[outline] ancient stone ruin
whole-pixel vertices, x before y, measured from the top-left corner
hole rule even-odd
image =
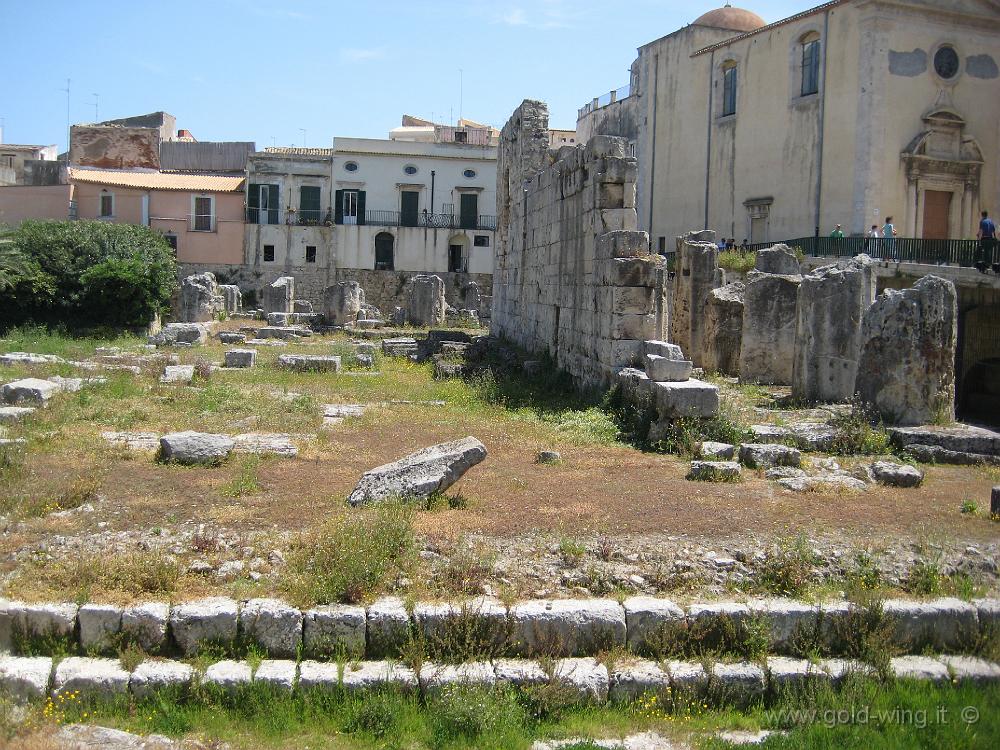
[[[358,314],[365,301],[365,293],[357,281],[342,281],[327,287],[324,293],[324,317],[329,325],[336,325],[347,326],[357,320]]]
[[[180,322],[207,322],[215,320],[219,313],[226,311],[226,298],[222,293],[214,275],[209,272],[189,275],[182,280],[180,287],[179,318]]]
[[[718,267],[718,248],[716,244],[714,231],[707,230],[689,233],[676,239],[675,271],[672,289],[672,303],[670,321],[670,336],[672,341],[691,354],[692,361],[698,366],[702,366],[704,348],[703,333],[706,323],[704,312],[709,293],[714,289],[725,284],[725,272]]]
[[[758,254],[755,268],[747,276],[745,288],[739,368],[739,377],[742,382],[788,385],[792,383],[796,326],[798,290],[802,277],[796,273],[772,273],[762,269],[777,267],[781,270],[790,270],[783,252],[776,253],[764,251]]]
[[[264,308],[266,313],[294,313],[294,290],[295,282],[294,277],[285,276],[279,278],[265,288],[264,301]]]
[[[626,156],[626,140],[597,135],[585,145],[549,152],[547,105],[526,99],[514,113],[501,132],[498,160],[498,222],[491,330],[531,351],[546,352],[582,386],[608,386],[618,369],[641,362],[644,341],[662,339],[667,332],[663,282],[663,259],[649,251],[647,234],[638,231],[635,208],[636,160]]]
[[[409,279],[406,313],[407,322],[415,326],[439,326],[445,323],[446,312],[445,289],[444,282],[439,276],[420,274]]]
[[[731,376],[738,376],[741,349],[745,291],[745,284],[741,282],[733,282],[709,291],[704,305],[703,344],[701,364],[706,371]]]

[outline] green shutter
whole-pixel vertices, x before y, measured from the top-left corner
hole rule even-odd
[[[334,213],[334,222],[339,225],[343,223],[343,190],[335,190]]]
[[[357,208],[358,212],[357,223],[359,225],[365,225],[366,211],[365,207],[366,203],[366,192],[358,190],[357,193]]]
[[[247,197],[246,206],[247,204],[246,221],[249,223],[258,223],[259,197],[259,184],[249,184],[247,187]]]
[[[268,199],[269,206],[268,215],[268,224],[279,224],[279,205],[280,207],[279,189],[279,185],[268,185],[268,190],[269,194]]]

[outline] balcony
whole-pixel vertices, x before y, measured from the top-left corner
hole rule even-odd
[[[282,224],[297,226],[333,226],[333,215],[331,210],[315,209],[274,209],[246,208],[246,223],[253,224],[277,225]]]
[[[485,231],[495,231],[497,223],[496,216],[490,215],[463,216],[455,213],[435,213],[421,212],[417,214],[405,214],[399,211],[387,210],[365,210],[365,224],[376,226],[403,226],[442,229],[465,229]],[[355,221],[345,221],[343,223],[358,223]]]

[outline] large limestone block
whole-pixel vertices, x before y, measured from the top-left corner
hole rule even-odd
[[[864,314],[874,301],[876,293],[876,266],[867,255],[859,255],[843,265],[824,266],[803,277],[798,293],[792,391],[794,397],[806,401],[841,401],[853,397],[861,346],[861,326]]]
[[[416,673],[411,669],[397,662],[389,661],[382,661],[370,662],[351,662],[344,666],[342,677],[342,687],[349,692],[366,691],[379,688],[392,688],[409,691],[418,689],[418,681]],[[300,683],[305,664],[303,663]]]
[[[509,635],[507,609],[497,600],[487,597],[480,597],[472,600],[463,602],[417,603],[413,609],[413,618],[417,627],[427,642],[431,643],[446,642],[450,633],[457,629],[474,628],[478,636],[499,646],[506,645]]]
[[[672,626],[683,620],[685,616],[684,611],[671,600],[644,596],[637,596],[626,599],[623,603],[626,618],[628,647],[634,653],[642,653],[657,646],[661,635]]]
[[[609,700],[614,703],[619,702],[629,702],[639,699],[645,694],[667,694],[671,690],[669,674],[657,662],[629,657],[621,660],[616,660],[609,672]]]
[[[137,644],[147,653],[155,653],[161,649],[166,639],[170,607],[166,602],[148,602],[134,605],[125,608],[122,614],[121,631],[124,638]]]
[[[459,664],[422,664],[419,675],[419,682],[424,695],[432,695],[452,686],[459,685],[490,687],[496,683],[496,675],[492,666],[489,662],[466,662]]]
[[[172,687],[187,687],[191,682],[194,676],[194,668],[190,665],[183,662],[166,660],[151,660],[147,659],[137,666],[130,679],[130,690],[132,694],[139,698],[145,697],[157,691]]]
[[[712,677],[710,681],[709,690],[719,703],[731,703],[737,706],[747,706],[759,700],[763,697],[766,685],[766,675],[763,669],[758,665],[745,662],[735,663],[716,663],[712,668]]]
[[[590,654],[615,646],[624,646],[626,635],[625,609],[616,601],[603,599],[586,599],[582,600],[541,600],[521,602],[512,606],[510,612],[516,649],[523,655],[554,655],[569,656]]]
[[[384,597],[373,602],[367,609],[367,637],[366,652],[369,657],[393,657],[398,655],[400,650],[410,638],[410,618],[403,601],[396,597]]]
[[[714,240],[714,232],[705,231],[677,238],[676,271],[673,282],[672,308],[670,318],[670,339],[686,351],[696,366],[701,366],[703,358],[705,321],[703,313],[706,301],[712,289],[722,286],[725,282],[725,273],[718,268],[718,249]]]
[[[233,450],[234,442],[231,438],[225,435],[186,431],[164,435],[160,439],[160,447],[161,457],[166,461],[172,461],[183,464],[211,464],[218,463],[226,459]]]
[[[253,681],[263,683],[286,692],[294,690],[298,667],[294,660],[284,660],[266,659],[261,662],[253,676]]]
[[[214,597],[177,605],[170,612],[170,628],[177,645],[185,655],[196,655],[204,644],[221,644],[227,646],[236,639],[238,632],[238,603],[228,598]]]
[[[327,323],[331,325],[345,325],[353,324],[358,318],[358,314],[365,302],[365,292],[357,281],[342,281],[326,288],[324,292],[324,305],[323,312]]]
[[[682,382],[689,379],[693,368],[693,363],[689,360],[683,360],[671,359],[653,354],[646,354],[644,358],[646,373],[650,380],[656,382]]]
[[[297,371],[339,372],[341,365],[341,357],[337,355],[307,355],[303,354],[287,355],[278,356],[278,366]]]
[[[220,293],[216,278],[211,272],[205,272],[188,276],[181,281],[180,290],[180,321],[185,322],[205,322],[214,320],[217,314],[225,310],[225,297]]]
[[[748,443],[740,445],[739,459],[742,463],[751,468],[768,468],[776,466],[797,467],[801,466],[801,454],[798,449],[779,444],[767,444]]]
[[[224,366],[227,368],[253,368],[256,362],[257,350],[253,349],[231,349],[224,352]]]
[[[179,344],[198,345],[204,344],[208,337],[208,327],[201,323],[168,323],[158,333],[147,338],[149,343],[158,346],[174,346]]]
[[[938,657],[941,662],[945,664],[952,676],[953,681],[957,683],[963,683],[967,682],[981,685],[1000,682],[1000,664],[975,657],[946,655]]]
[[[53,661],[51,657],[17,657],[0,655],[0,695],[7,696],[19,702],[43,698],[48,692],[49,683],[52,675],[52,665]]]
[[[755,270],[765,273],[785,275],[796,275],[800,273],[800,264],[795,253],[788,245],[778,243],[770,248],[757,251],[755,257]]]
[[[43,404],[62,390],[61,386],[53,382],[36,378],[26,378],[5,384],[0,389],[0,397],[8,403],[15,404],[25,402]]]
[[[702,355],[702,367],[707,371],[732,376],[738,375],[742,335],[745,288],[744,282],[733,282],[709,291],[704,308],[704,343]]]
[[[443,491],[459,480],[466,471],[482,461],[488,455],[485,446],[472,436],[425,448],[401,459],[366,472],[348,498],[349,503],[354,506],[393,497],[426,497],[434,493]]]
[[[856,384],[857,395],[876,408],[888,423],[907,426],[954,420],[955,373],[954,368],[957,334],[957,294],[953,283],[929,274],[921,279],[911,288],[902,291],[886,290],[865,313],[861,333],[862,345]]]
[[[239,285],[218,285],[218,292],[223,298],[224,309],[227,314],[233,314],[242,310],[242,294]]]
[[[887,600],[883,605],[883,612],[895,625],[895,642],[908,648],[921,648],[926,645],[941,649],[955,649],[973,640],[979,629],[977,607],[973,604],[954,598],[941,598],[931,601]]]
[[[228,694],[232,695],[236,693],[243,687],[250,684],[252,675],[251,667],[248,663],[229,660],[223,660],[210,665],[205,671],[202,681],[202,685],[210,685]]]
[[[293,312],[294,290],[295,282],[294,277],[285,276],[277,279],[265,288],[264,305],[265,312],[270,313],[274,312],[289,313]]]
[[[929,656],[922,656],[910,655],[892,658],[890,662],[890,669],[895,679],[904,679],[939,682],[946,682],[950,680],[950,676],[948,668],[945,664]]]
[[[69,657],[59,662],[56,668],[53,689],[54,694],[77,692],[89,697],[109,698],[115,695],[127,692],[130,678],[130,673],[123,669],[119,659],[79,657]]]
[[[753,271],[748,274],[744,292],[744,312],[740,354],[739,377],[742,382],[788,385],[792,383],[797,313],[798,288],[801,282],[801,276],[767,274]]]
[[[266,598],[248,600],[239,612],[239,632],[245,639],[262,647],[268,655],[275,657],[292,657],[296,655],[302,643],[303,633],[303,615],[301,611],[279,600]]]
[[[364,656],[366,644],[366,627],[367,615],[364,607],[352,605],[321,605],[306,611],[304,617],[304,651],[306,656],[312,658],[329,658],[342,653],[352,658],[359,658]]]
[[[79,634],[80,645],[86,653],[102,653],[115,650],[116,639],[121,629],[123,608],[115,605],[88,603],[81,606],[78,612]]]
[[[649,256],[649,240],[648,233],[640,231],[616,230],[601,234],[597,237],[596,246],[596,257],[601,260],[616,258],[635,258]]]
[[[820,625],[820,611],[818,605],[791,599],[778,598],[772,599],[753,601],[748,605],[752,613],[767,624],[771,646],[780,652],[785,653],[792,647],[797,639],[806,637],[814,633]]]
[[[717,386],[692,378],[682,382],[656,382],[652,384],[655,406],[660,419],[675,419],[679,417],[694,417],[707,418],[717,415],[719,408],[719,390]]]
[[[443,281],[439,276],[420,274],[411,278],[408,284],[407,306],[406,308],[407,320],[411,325],[420,326],[442,326],[445,322],[446,305],[445,296],[445,286]]]

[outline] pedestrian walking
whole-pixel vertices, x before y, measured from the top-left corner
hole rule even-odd
[[[979,244],[979,257],[975,265],[981,273],[986,274],[988,269],[992,266],[995,273],[1000,274],[1000,262],[993,263],[994,254],[997,241],[996,235],[997,231],[995,223],[989,218],[988,211],[983,210],[981,216],[977,237]]]
[[[891,260],[898,260],[896,257],[896,246],[895,237],[898,235],[896,229],[892,222],[892,216],[886,216],[885,223],[882,229],[882,235],[886,251],[886,259]]]

